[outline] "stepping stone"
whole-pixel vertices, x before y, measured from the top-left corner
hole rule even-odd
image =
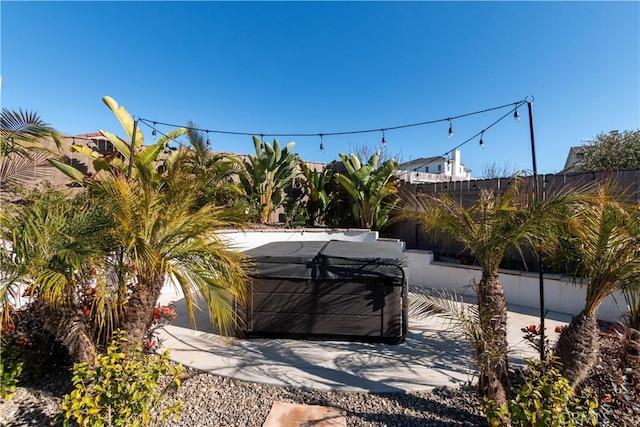
[[[262,427],[346,427],[346,420],[344,411],[331,407],[298,404],[282,402],[274,402],[272,408],[265,421]]]

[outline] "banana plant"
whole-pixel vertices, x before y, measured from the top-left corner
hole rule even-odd
[[[303,184],[304,192],[307,198],[306,208],[309,216],[310,225],[315,225],[324,213],[331,199],[331,193],[327,192],[327,188],[333,177],[333,170],[331,165],[327,165],[322,171],[311,170],[304,161],[300,161],[300,167],[305,178]]]
[[[292,152],[295,142],[290,142],[283,149],[275,138],[273,145],[263,141],[254,135],[253,139],[256,155],[248,155],[248,159],[245,163],[246,173],[240,175],[240,180],[248,196],[253,197],[259,208],[260,223],[268,223],[274,211],[283,204],[283,190],[296,177],[299,160],[298,155]]]
[[[159,155],[166,147],[169,142],[186,133],[188,129],[182,128],[173,130],[162,136],[156,143],[149,146],[144,146],[144,137],[142,132],[134,123],[134,119],[126,109],[109,96],[104,96],[102,99],[106,106],[112,111],[125,131],[129,140],[133,142],[133,146],[111,132],[99,130],[100,134],[112,144],[116,151],[115,155],[110,153],[104,155],[87,146],[74,144],[70,148],[70,152],[77,152],[93,165],[96,173],[101,171],[118,170],[128,175],[129,163],[132,167],[131,174],[135,175],[148,170],[157,160]],[[75,182],[82,185],[88,177],[81,171],[63,162],[49,158],[49,162]],[[133,160],[130,159],[133,152]]]
[[[353,216],[358,219],[360,227],[370,229],[374,227],[379,228],[383,226],[390,210],[386,203],[394,203],[395,195],[398,191],[396,178],[394,172],[399,163],[394,159],[389,159],[378,166],[380,155],[380,150],[372,155],[366,163],[362,164],[358,156],[352,153],[348,155],[341,153],[339,155],[347,170],[348,174],[336,173],[336,178],[338,182],[353,199]]]

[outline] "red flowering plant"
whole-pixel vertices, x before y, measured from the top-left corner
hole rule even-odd
[[[167,325],[177,317],[177,314],[173,303],[169,303],[168,305],[155,307],[153,315],[153,321],[151,326],[147,332],[143,341],[143,347],[145,351],[149,353],[154,352],[161,346],[162,340],[157,335],[157,331]]]
[[[521,331],[525,334],[523,338],[536,350],[540,350],[540,343],[542,332],[541,325],[530,324],[529,326],[521,328]],[[544,343],[546,352],[549,353],[550,348],[549,343],[549,338],[545,333],[545,339]],[[546,331],[546,327],[543,329]]]
[[[554,331],[559,334],[561,334],[564,330],[568,328],[568,325],[560,325],[556,326]]]

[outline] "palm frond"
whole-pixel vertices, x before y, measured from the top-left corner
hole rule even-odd
[[[446,320],[449,324],[451,330],[462,335],[468,339],[478,355],[483,353],[481,353],[485,346],[485,339],[480,321],[480,317],[477,305],[464,302],[463,298],[454,293],[438,289],[431,289],[424,292],[418,292],[414,291],[409,294],[409,315],[420,317],[438,316]]]
[[[41,179],[45,178],[51,174],[51,170],[48,163],[49,153],[41,151],[36,151],[27,156],[19,155],[15,153],[0,157],[0,191],[5,192],[11,191],[11,188],[16,186],[27,185]]]
[[[51,138],[59,150],[63,143],[63,136],[57,131],[41,119],[36,112],[21,109],[14,111],[3,108],[0,117],[0,156],[5,156],[12,152],[21,155],[28,155],[30,149],[36,147],[42,147],[41,141],[46,138]]]

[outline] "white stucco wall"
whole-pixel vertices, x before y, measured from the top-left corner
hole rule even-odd
[[[429,251],[408,250],[405,254],[409,257],[410,274],[410,285],[443,289],[462,295],[472,296],[475,292],[469,287],[473,279],[480,280],[481,272],[478,267],[453,265],[433,261],[433,253]],[[581,311],[584,306],[586,295],[586,290],[573,283],[571,278],[547,274],[544,278],[545,310],[576,315]],[[508,303],[533,308],[539,308],[539,275],[535,273],[500,270],[500,278],[503,285]],[[616,292],[602,303],[598,310],[597,317],[602,320],[611,321],[621,320],[621,313],[616,302],[622,307],[626,306],[620,292]]]
[[[239,230],[223,230],[216,233],[221,239],[229,244],[234,248],[241,251],[248,250],[268,243],[281,241],[321,241],[338,240],[360,242],[376,242],[378,238],[378,231],[354,229],[326,229],[306,228],[304,229],[283,229],[247,230],[243,231]]]

